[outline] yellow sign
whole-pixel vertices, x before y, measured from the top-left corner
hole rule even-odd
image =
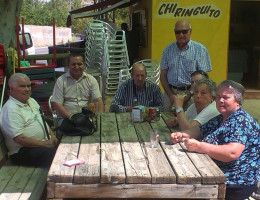
[[[218,7],[211,3],[207,4],[197,5],[198,4],[193,5],[183,6],[179,6],[179,3],[177,2],[163,2],[159,3],[157,14],[157,17],[162,18],[173,18],[179,17],[184,18],[188,17],[199,18],[219,18],[221,14],[221,10],[217,8]]]
[[[175,41],[174,25],[178,19],[186,19],[190,22],[192,29],[191,39],[204,45],[208,50],[211,60],[212,70],[209,74],[210,78],[218,83],[227,77],[228,50],[229,32],[230,4],[230,0],[186,0],[172,1],[162,0],[164,1],[156,0],[152,0],[151,27],[151,57],[158,60],[161,60],[161,56],[163,51],[166,46]]]

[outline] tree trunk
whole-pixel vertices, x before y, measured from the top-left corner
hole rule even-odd
[[[10,47],[14,47],[16,50],[16,21],[15,17],[17,16],[19,17],[23,0],[0,0],[0,44],[4,44],[5,51]]]

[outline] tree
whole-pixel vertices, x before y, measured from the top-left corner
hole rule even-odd
[[[0,0],[0,43],[5,45],[4,46],[5,50],[9,47],[17,47],[15,46],[16,42],[16,22],[15,17],[20,15],[21,8],[23,0],[11,0],[13,1],[7,0]]]
[[[67,14],[69,9],[69,1],[59,0],[52,0],[48,2],[47,2],[40,0],[24,0],[24,1],[21,12],[21,16],[24,17],[24,20],[26,24],[48,26],[52,26],[53,18],[55,18],[56,26],[63,27],[66,25]]]

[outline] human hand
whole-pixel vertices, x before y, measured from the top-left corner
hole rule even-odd
[[[174,98],[174,106],[177,108],[183,107],[184,99],[184,95],[179,94],[175,94],[177,95],[174,95],[173,100]]]
[[[184,143],[188,151],[192,151],[199,152],[200,143],[198,140],[194,139],[185,138],[184,141]]]
[[[57,145],[58,144],[58,140],[54,134],[52,130],[50,130],[49,135],[50,135],[50,139],[45,141],[45,145],[47,148],[51,148]]]
[[[184,102],[186,102],[190,100],[191,96],[192,96],[190,92],[186,92],[184,98]]]
[[[183,137],[183,133],[181,132],[174,132],[176,133],[171,133],[170,135],[170,139],[173,144],[177,143],[182,141]]]
[[[177,118],[169,118],[166,122],[167,126],[171,128],[175,127],[178,123],[179,122],[175,119]]]

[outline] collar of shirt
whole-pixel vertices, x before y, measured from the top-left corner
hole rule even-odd
[[[67,72],[66,72],[65,76],[68,78],[70,78],[76,81],[80,81],[83,77],[86,77],[87,79],[88,74],[85,72],[83,72],[83,74],[80,78],[79,80],[74,79],[71,75],[69,71]]]
[[[29,106],[27,105],[30,103],[28,102],[30,98],[27,100],[27,102],[28,104],[25,104],[16,99],[10,95],[9,98],[9,99],[13,101],[18,105],[21,107],[25,106]]]
[[[142,89],[143,90],[138,90],[138,88],[135,84],[132,78],[133,89],[134,88],[136,88],[136,91],[140,91],[145,90],[147,84],[147,80],[146,80]]]
[[[177,41],[175,43],[176,47],[181,51],[183,51],[189,49],[190,46],[192,42],[191,38],[187,43],[184,49],[182,50],[180,50],[178,46]]]

